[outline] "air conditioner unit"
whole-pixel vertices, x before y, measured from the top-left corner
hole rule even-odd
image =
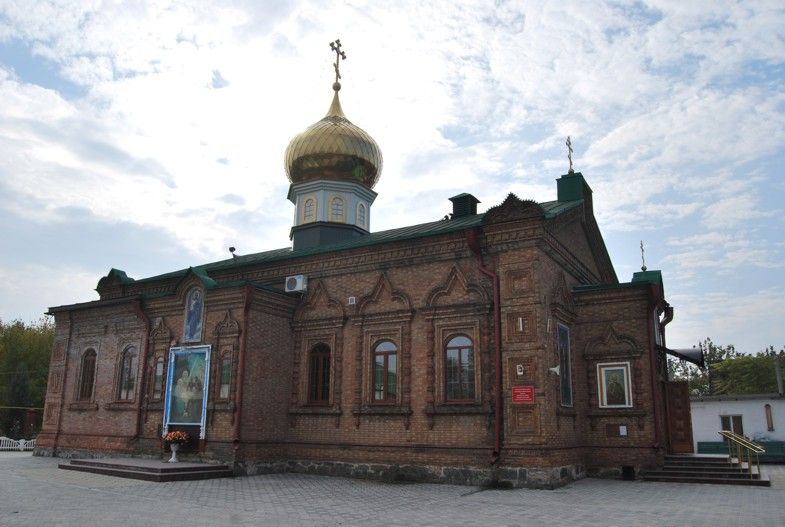
[[[285,292],[296,292],[305,291],[307,288],[307,277],[304,275],[294,275],[286,278],[285,285]]]

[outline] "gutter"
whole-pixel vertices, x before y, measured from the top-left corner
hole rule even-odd
[[[674,309],[669,303],[665,302],[664,309],[665,317],[661,323],[660,321],[660,327],[663,332],[663,344],[664,342],[664,327],[668,324],[673,320],[674,316]]]
[[[664,395],[664,390],[658,390],[656,355],[656,344],[653,340],[655,327],[654,326],[654,320],[657,316],[656,308],[657,304],[653,304],[653,310],[650,310],[648,320],[648,332],[650,365],[650,372],[653,406],[654,432],[654,441],[652,448],[659,449],[661,446],[661,439],[662,435],[660,423],[658,416],[658,408],[660,400],[660,395]],[[673,312],[672,307],[669,311],[666,307],[666,317],[660,325],[659,320],[657,323],[661,328],[673,319]],[[667,317],[669,312],[670,318]]]
[[[479,235],[481,231],[481,226],[464,231],[469,248],[476,257],[480,272],[492,279],[494,300],[493,307],[495,350],[494,358],[495,372],[494,427],[494,448],[491,458],[491,464],[496,464],[499,460],[501,453],[501,444],[502,416],[501,412],[502,400],[502,375],[501,366],[502,362],[501,343],[501,320],[500,297],[500,283],[498,275],[484,265],[482,251],[479,242]]]

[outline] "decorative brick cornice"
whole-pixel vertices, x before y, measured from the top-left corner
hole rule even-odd
[[[238,321],[232,317],[230,310],[227,309],[223,320],[217,324],[214,330],[214,336],[218,337],[218,336],[227,338],[232,337],[237,337],[240,333],[240,325]]]
[[[625,335],[619,335],[610,323],[606,329],[604,335],[591,341],[586,345],[583,356],[587,359],[600,359],[635,358],[641,356],[642,350],[633,338]]]
[[[497,223],[536,219],[545,219],[545,213],[543,209],[537,202],[530,200],[521,200],[515,194],[510,193],[502,203],[487,210],[483,218],[483,224],[487,225]]]

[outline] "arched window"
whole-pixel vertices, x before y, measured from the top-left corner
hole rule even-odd
[[[93,395],[93,389],[95,376],[96,360],[96,353],[93,349],[89,349],[84,354],[81,361],[79,383],[78,400],[83,401],[88,401],[92,399]]]
[[[312,222],[315,221],[315,200],[311,198],[307,198],[305,202],[303,208],[303,219],[304,223]]]
[[[365,227],[366,223],[366,209],[364,203],[359,203],[357,209],[357,225],[361,227]]]
[[[152,391],[152,396],[155,401],[161,399],[163,391],[163,382],[164,362],[163,358],[159,358],[155,361],[153,382]]]
[[[344,202],[342,198],[338,197],[334,197],[331,202],[331,219],[334,221],[343,221],[344,211]]]
[[[136,348],[132,346],[126,349],[123,353],[121,361],[120,376],[120,381],[118,397],[119,400],[133,400],[135,392],[135,387],[137,363],[137,357]]]
[[[474,349],[472,340],[464,335],[456,335],[449,339],[445,348],[445,401],[473,401],[475,394]]]
[[[226,354],[222,357],[221,364],[220,379],[219,394],[219,398],[224,399],[228,399],[230,390],[231,379],[232,359],[230,354]]]
[[[373,398],[374,402],[392,402],[396,401],[397,391],[397,348],[395,344],[388,340],[383,340],[375,345],[373,351],[374,385]]]
[[[316,404],[329,404],[330,378],[330,365],[331,359],[330,348],[326,344],[320,343],[313,347],[309,353],[309,370],[308,397],[309,403]]]

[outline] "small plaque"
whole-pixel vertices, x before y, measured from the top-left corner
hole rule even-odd
[[[512,404],[534,404],[534,386],[513,386],[512,389]]]

